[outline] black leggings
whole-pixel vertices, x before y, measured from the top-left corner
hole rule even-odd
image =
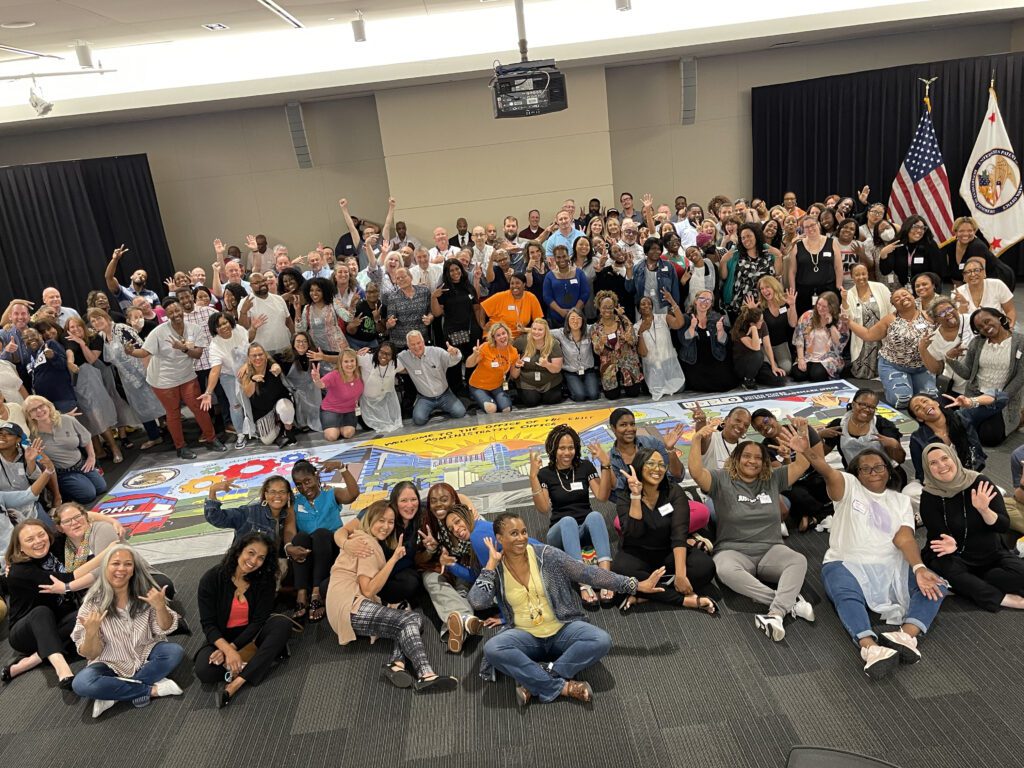
[[[982,445],[986,447],[999,447],[1005,441],[1006,437],[1005,424],[1002,411],[994,415],[977,425],[977,434]]]
[[[71,652],[73,648],[70,638],[76,622],[77,613],[73,611],[59,618],[50,607],[37,606],[19,620],[9,631],[9,643],[14,650],[26,656],[37,653],[43,660],[54,654]]]
[[[611,566],[612,571],[621,575],[634,577],[641,581],[648,578],[653,571],[662,566],[666,567],[666,575],[673,575],[675,571],[674,553],[670,550],[666,556],[646,550],[621,548],[614,557]],[[696,547],[687,547],[686,564],[686,575],[696,593],[700,594],[701,590],[707,586],[715,576],[715,565],[710,555]],[[651,600],[677,606],[683,605],[685,596],[676,590],[674,585],[667,585],[663,591],[647,595]]]
[[[802,517],[808,517],[819,521],[823,518],[825,507],[808,486],[799,481],[791,486],[789,491],[783,492],[783,496],[790,501],[788,520],[798,525]]]
[[[557,404],[562,402],[564,398],[562,391],[560,387],[553,387],[545,392],[541,392],[534,390],[528,390],[521,387],[518,390],[519,405],[523,407],[534,407],[542,404],[547,405]]]
[[[283,616],[277,615],[270,617],[257,634],[253,640],[258,650],[246,664],[240,676],[249,684],[258,685],[268,675],[273,664],[283,651],[289,639],[293,623]],[[210,657],[217,649],[215,645],[207,644],[201,647],[194,657],[194,671],[197,678],[204,683],[214,683],[223,680],[226,668],[223,664],[215,665],[210,662]],[[244,631],[245,627],[227,629],[221,628],[225,640],[232,642]]]
[[[391,574],[378,594],[383,604],[395,604],[405,601],[411,604],[416,603],[416,596],[421,587],[420,578],[415,568],[407,568]]]
[[[928,567],[947,580],[956,594],[972,601],[985,610],[994,612],[1000,610],[1001,603],[1007,593],[1024,596],[1024,562],[1010,551],[998,553],[983,565],[966,563],[958,554],[931,558]]]
[[[293,561],[294,583],[296,590],[310,590],[315,587],[320,587],[321,599],[325,597],[331,569],[340,551],[334,540],[334,532],[324,529],[317,529],[313,533],[297,532],[291,543],[312,551],[303,562]]]
[[[604,397],[609,400],[615,400],[621,397],[633,398],[641,395],[643,387],[643,382],[638,382],[631,385],[619,385],[611,389],[603,389]]]
[[[833,378],[822,364],[814,362],[806,362],[806,371],[801,371],[796,362],[794,362],[790,375],[794,381],[801,382],[809,381],[812,382],[820,382],[829,380]]]
[[[753,380],[762,385],[770,387],[779,386],[785,383],[785,376],[778,376],[773,373],[770,365],[766,359],[763,352],[734,355],[733,362],[736,373],[742,380]]]

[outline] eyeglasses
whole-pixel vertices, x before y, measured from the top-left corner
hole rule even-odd
[[[909,229],[912,231],[918,230],[922,231],[927,229],[926,225],[920,224],[915,224]]]
[[[871,405],[867,403],[863,402],[855,401],[852,405],[858,409],[870,412],[875,412],[877,409],[877,405]]]
[[[655,461],[649,460],[642,465],[646,468],[653,469],[665,469],[666,465],[660,461]]]
[[[965,269],[963,272],[964,275],[972,274],[976,274],[984,272],[984,270],[980,268],[971,268],[969,269]]]
[[[858,467],[858,474],[865,475],[879,475],[887,471],[887,467],[883,464],[873,464],[875,465],[863,466],[864,465]]]
[[[712,301],[712,297],[698,297],[696,302],[709,303]]]
[[[77,514],[61,519],[61,525],[75,524],[79,522],[84,522],[87,518],[85,514],[81,513],[77,513]]]
[[[936,312],[936,316],[940,318],[944,318],[956,313],[956,311],[951,307],[945,310]]]

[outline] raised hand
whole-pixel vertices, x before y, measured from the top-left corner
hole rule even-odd
[[[449,554],[445,548],[442,548],[439,558],[439,562],[442,567],[442,569],[446,567],[454,564],[457,562],[457,558]]]
[[[346,198],[341,198],[338,202],[339,205],[342,210],[347,210],[348,206],[348,202]]]
[[[996,497],[997,493],[991,482],[983,481],[979,483],[978,487],[972,490],[971,497],[972,505],[980,512],[984,512],[989,511],[992,500]]]
[[[748,294],[744,297],[743,304],[744,307],[750,309],[756,309],[758,305],[753,295],[752,294]]]
[[[450,344],[446,343],[446,350],[451,357],[455,358],[459,356],[460,352],[458,349]]]
[[[87,634],[95,634],[99,632],[101,626],[103,621],[107,615],[108,611],[96,611],[94,610],[81,620]]]
[[[488,560],[485,568],[489,570],[493,570],[496,568],[502,557],[502,552],[498,551],[495,545],[494,539],[490,537],[484,537],[484,543],[488,550]]]
[[[391,314],[387,319],[386,324],[386,328],[390,330],[394,328],[397,323],[397,317]]]
[[[24,450],[24,458],[26,462],[31,462],[39,458],[43,450],[43,441],[39,438],[35,438]]]
[[[123,243],[119,248],[115,248],[112,254],[112,260],[116,261],[120,259],[123,255],[129,251]]]
[[[433,536],[428,527],[425,526],[419,530],[420,541],[424,545],[426,549],[432,552],[437,550],[438,544],[437,539]]]
[[[954,405],[964,409],[968,409],[973,407],[973,400],[963,395],[959,395],[955,396],[943,393],[943,397],[950,401],[949,405]]]
[[[644,209],[652,207],[653,203],[653,198],[652,194],[648,193],[644,193],[641,198],[641,201]]]
[[[398,541],[395,550],[392,555],[391,560],[396,562],[406,555],[406,548],[403,543],[404,539],[404,534],[399,534]]]
[[[165,285],[171,293],[175,290],[175,283],[173,278],[168,278],[163,281]],[[76,327],[78,326],[73,326]]]
[[[312,381],[318,386],[319,386],[322,380],[319,367],[319,364],[314,364],[310,366],[310,373]],[[314,353],[310,350],[307,354],[308,358]],[[322,360],[322,354],[321,357]]]
[[[258,330],[258,329],[266,324],[268,319],[267,315],[263,314],[258,315],[250,316],[250,320],[251,328]]]
[[[596,441],[587,445],[588,450],[593,457],[597,459],[600,465],[606,466],[610,465],[610,459],[607,452],[600,443]]]
[[[210,485],[209,490],[215,493],[222,493],[230,490],[234,490],[235,486],[231,480],[227,479],[221,479]]]
[[[720,317],[716,324],[716,330],[719,335],[725,335],[725,328],[724,317]]]
[[[218,259],[222,258],[226,252],[226,247],[220,239],[214,239],[213,244],[215,253],[218,257]]]
[[[529,453],[529,472],[531,477],[535,477],[540,470],[541,466],[541,459],[539,453],[535,450],[531,450]]]
[[[258,245],[256,239],[253,235],[247,234],[245,238],[246,247],[252,252],[256,252],[258,249]]]
[[[785,293],[785,300],[788,305],[795,305],[797,298],[797,291],[793,288],[788,288]]]
[[[862,205],[866,205],[868,202],[868,196],[870,192],[870,186],[866,185],[858,192],[858,199]]]
[[[275,362],[270,367],[270,373],[275,376],[281,376],[282,372],[282,368],[279,364]]]
[[[439,299],[442,294],[448,291],[448,289],[442,285],[435,289],[431,294],[433,298],[437,298]]]
[[[954,553],[957,548],[957,542],[953,537],[947,534],[941,534],[939,538],[929,542],[929,548],[935,553],[940,556],[944,556]]]
[[[629,465],[628,470],[628,473],[621,469],[620,472],[626,480],[631,495],[636,495],[641,493],[643,487],[641,482],[637,475],[634,467]]]
[[[152,587],[145,596],[140,596],[140,599],[148,604],[155,610],[166,609],[167,605],[167,599],[166,595],[167,585],[160,587]]]
[[[667,432],[664,437],[664,443],[667,450],[672,451],[676,446],[684,433],[684,426],[680,423],[678,423]]]

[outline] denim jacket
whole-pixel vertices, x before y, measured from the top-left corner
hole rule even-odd
[[[279,519],[274,518],[267,504],[256,502],[232,509],[224,509],[220,501],[207,498],[204,503],[204,516],[207,522],[216,527],[233,529],[235,533],[234,541],[237,542],[241,537],[256,531],[264,533],[280,544],[282,536],[279,535],[284,524],[284,516]]]
[[[662,289],[668,290],[675,302],[679,304],[679,290],[680,286],[675,269],[671,262],[662,259],[656,273],[658,286],[656,307],[667,308],[669,305],[661,294]],[[646,281],[649,275],[645,260],[634,266],[632,279],[626,279],[625,284],[626,291],[633,294],[635,303],[639,306],[640,299],[645,295]]]
[[[726,342],[718,342],[716,327],[719,319],[725,317],[713,310],[708,310],[706,328],[710,332],[712,354],[716,360],[723,361],[727,358],[728,350],[728,339],[729,319],[725,318],[725,328],[727,333]],[[680,341],[679,357],[683,363],[690,365],[697,363],[698,346],[697,335],[690,339],[685,336],[690,324],[691,315],[684,315],[682,327],[676,331],[678,337]]]

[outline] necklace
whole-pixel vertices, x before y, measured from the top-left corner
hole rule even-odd
[[[563,480],[561,472],[556,466],[555,471],[560,485],[564,491],[569,492],[571,491],[573,472],[571,467],[568,469],[566,479],[564,482]],[[568,483],[568,487],[565,482],[567,481]]]
[[[962,498],[961,510],[963,515],[963,535],[956,552],[961,554],[965,550],[968,532],[967,525],[967,506],[966,491],[956,495]],[[943,507],[943,513],[944,527],[946,531],[950,531],[947,515],[946,504],[948,499],[942,497]]]
[[[815,273],[819,272],[820,253],[824,245],[824,242],[818,247],[817,252],[812,252],[806,244],[805,248],[807,251]]]
[[[540,595],[540,590],[537,584],[527,555],[527,575],[525,579],[511,567],[511,563],[504,563],[506,567],[515,579],[524,589],[526,593],[529,618],[534,626],[540,626],[544,621],[543,601]]]

